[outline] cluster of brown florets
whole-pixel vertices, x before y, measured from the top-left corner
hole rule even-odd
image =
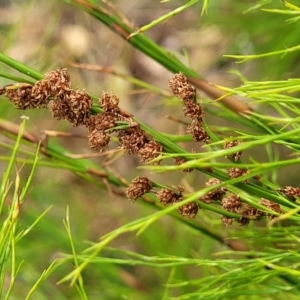
[[[233,167],[228,169],[227,173],[230,179],[232,179],[240,177],[245,175],[249,172],[246,169],[237,167]],[[237,162],[239,161],[241,156],[242,156],[242,151],[238,151],[231,154],[225,156],[225,158],[227,158],[235,162]],[[232,140],[224,143],[223,148],[225,149],[229,149],[239,145],[241,141],[237,140]],[[242,182],[246,182],[246,179],[245,181]]]
[[[88,144],[91,149],[95,151],[102,151],[107,149],[111,139],[110,134],[116,130],[120,146],[126,153],[131,154],[138,155],[143,162],[149,162],[158,157],[162,153],[163,148],[158,142],[151,140],[133,119],[132,115],[126,112],[119,107],[119,99],[116,95],[103,92],[101,96],[98,100],[99,105],[102,109],[103,113],[94,114],[91,110],[93,102],[91,97],[84,91],[76,89],[72,89],[69,75],[65,69],[46,72],[42,80],[38,81],[33,85],[24,83],[12,85],[8,85],[0,89],[0,93],[6,95],[10,101],[20,109],[48,108],[52,113],[53,117],[59,120],[66,119],[75,127],[82,125],[86,126],[88,130]],[[115,129],[119,121],[123,124],[128,124],[127,128]]]
[[[233,193],[229,193],[226,187],[219,187],[209,192],[205,195],[199,198],[199,200],[207,204],[214,202],[222,205],[223,209],[229,212],[235,213],[241,215],[240,219],[235,219],[226,216],[223,216],[221,219],[224,225],[228,226],[232,224],[234,220],[235,220],[241,225],[248,225],[251,220],[258,220],[265,216],[271,219],[275,218],[277,215],[283,213],[280,205],[269,200],[262,198],[260,199],[259,203],[267,208],[272,211],[278,214],[272,214],[271,212],[265,212],[249,205],[249,204],[243,202],[239,196]],[[219,184],[223,181],[216,178],[212,178],[204,184],[208,187]]]
[[[59,120],[64,119],[68,120],[73,126],[86,125],[90,116],[90,110],[92,106],[92,99],[86,92],[71,88],[71,84],[70,77],[66,70],[67,69],[57,70],[48,72],[44,75],[42,80],[38,81],[33,85],[24,83],[7,85],[3,88],[8,99],[20,109],[24,110],[28,109],[47,108],[52,112],[53,116]]]
[[[203,119],[203,111],[201,105],[197,102],[196,95],[196,91],[194,87],[188,83],[186,76],[181,72],[174,75],[169,81],[169,85],[174,95],[180,99],[184,103],[183,110],[184,115],[192,120],[191,124],[187,128],[187,132],[190,133],[195,141],[201,141],[206,143],[209,141],[209,137],[202,125]]]
[[[138,177],[133,180],[130,185],[126,190],[126,194],[128,198],[134,201],[141,197],[145,194],[150,192],[154,192],[152,182],[148,178],[144,176],[145,177]],[[169,188],[163,188],[156,192],[155,193],[158,199],[158,201],[164,205],[172,205],[176,203],[180,202],[184,200],[183,191],[184,193],[184,188],[180,186],[173,186]],[[195,202],[191,202],[184,204],[177,209],[181,216],[191,218],[195,218],[198,212],[199,208],[198,204]]]
[[[298,187],[287,186],[284,188],[277,189],[279,190],[277,191],[283,194],[289,199],[292,201],[296,201],[296,198],[300,198],[300,188]]]

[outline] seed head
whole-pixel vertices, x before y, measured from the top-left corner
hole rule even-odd
[[[180,165],[186,162],[186,159],[182,157],[176,157],[175,160],[174,165]],[[188,169],[183,169],[183,172],[187,173],[188,172],[192,172],[193,170],[193,168],[186,168]]]
[[[262,198],[261,198],[259,203],[271,210],[277,212],[278,214],[282,214],[282,210],[279,204],[273,202],[269,200]],[[266,213],[267,217],[270,219],[276,218],[276,216],[270,213]]]
[[[277,190],[282,193],[291,200],[294,201],[296,201],[296,197],[300,197],[300,188],[298,187],[286,186],[285,188],[281,188]]]
[[[101,152],[107,149],[110,141],[110,136],[108,135],[103,131],[99,131],[96,129],[95,129],[88,134],[88,145],[92,150]]]
[[[243,175],[247,174],[247,170],[242,168],[237,168],[233,167],[228,170],[228,175],[230,178],[231,179],[243,176]]]
[[[149,141],[141,148],[140,148],[138,152],[138,156],[140,157],[142,162],[146,162],[147,163],[160,156],[163,151],[163,148],[158,142],[154,141]],[[159,161],[155,161],[154,164],[159,164]]]
[[[223,147],[224,149],[228,149],[236,146],[240,144],[240,141],[236,140],[232,141],[229,141],[225,143]],[[239,151],[238,152],[230,154],[225,156],[226,158],[230,158],[234,160],[234,161],[238,161],[240,158],[242,154],[242,153],[243,152]]]
[[[199,103],[193,100],[188,100],[184,102],[183,113],[184,111],[184,116],[188,117],[189,118],[197,120],[200,122],[202,121],[203,113],[202,109]]]
[[[160,190],[157,194],[157,196],[159,200],[159,202],[163,203],[163,205],[167,205],[175,203],[182,200],[183,198],[183,197],[182,193],[184,189],[182,187],[178,187],[175,192],[175,190],[173,190],[164,188]]]
[[[51,96],[51,87],[49,82],[45,80],[40,80],[42,81],[37,81],[32,88],[31,95],[34,100],[35,100],[37,109],[38,108],[41,107],[46,107],[50,100],[49,99]]]
[[[240,213],[242,207],[242,203],[239,196],[235,194],[229,194],[228,196],[223,198],[222,201],[222,207],[226,210],[230,212],[239,213]]]
[[[106,113],[108,111],[112,113],[117,113],[119,110],[119,98],[113,93],[109,94],[105,92],[104,91],[99,99],[99,102],[100,108],[101,106]]]
[[[185,102],[190,100],[194,101],[196,96],[196,92],[194,87],[189,84],[187,79],[185,75],[184,74],[180,72],[181,73],[176,74],[171,78],[169,80],[169,85],[174,95]]]
[[[147,177],[143,176],[144,177],[137,177],[133,180],[132,181],[130,186],[125,190],[126,192],[127,197],[130,199],[135,200],[143,195],[148,192],[151,191],[152,187],[152,183]]]
[[[32,109],[36,107],[36,103],[32,100],[31,92],[32,90],[32,86],[28,86],[10,87],[10,86],[6,88],[6,96],[8,97],[9,101],[16,105],[20,110]]]
[[[230,227],[228,226],[232,225],[233,221],[233,218],[228,217],[224,216],[222,216],[221,219],[222,223],[226,226],[224,227]]]
[[[59,96],[71,90],[71,86],[70,77],[68,73],[67,74],[67,69],[58,69],[54,71],[52,70],[48,71],[44,76],[44,80],[48,81],[51,87],[51,94],[54,96]]]
[[[205,130],[204,129],[201,125],[201,123],[197,120],[193,120],[191,124],[187,127],[187,132],[191,134],[192,135],[194,140],[197,141],[201,141],[205,143],[206,143],[209,141],[209,137]]]
[[[220,187],[209,192],[205,195],[199,198],[201,199],[198,199],[206,203],[210,203],[212,201],[220,201],[227,191],[227,188],[225,187]],[[220,184],[222,181],[216,178],[210,178],[205,184],[206,187],[209,187],[215,185]]]
[[[195,218],[198,212],[199,208],[198,204],[195,202],[190,202],[183,205],[178,208],[178,212],[181,214],[179,215],[190,218]]]
[[[83,91],[71,90],[70,92],[65,94],[66,96],[64,100],[67,104],[69,107],[69,111],[66,115],[66,119],[75,127],[86,124],[90,115],[89,111],[92,106],[92,100],[88,94],[87,93]]]
[[[124,150],[126,153],[131,154],[138,154],[139,150],[143,147],[148,140],[144,131],[138,127],[134,127],[136,128],[131,128],[124,130],[122,130],[118,131],[118,138],[120,145]]]

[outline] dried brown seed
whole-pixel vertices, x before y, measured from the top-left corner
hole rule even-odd
[[[143,147],[139,149],[138,153],[137,153],[139,157],[140,157],[142,162],[146,162],[147,163],[151,161],[161,155],[163,148],[158,142],[152,141],[147,142],[149,143],[144,144],[144,146]],[[154,164],[159,164],[159,161],[155,161]]]
[[[103,92],[100,98],[99,99],[99,103],[100,107],[102,107],[105,112],[108,111],[112,113],[116,113],[119,112],[119,99],[114,93],[108,94],[110,93]]]
[[[56,100],[51,100],[48,105],[49,110],[52,112],[52,116],[58,120],[65,119],[68,114],[70,114],[70,109],[68,104],[64,99],[58,100],[54,99]]]
[[[48,102],[49,103],[51,95],[51,87],[49,82],[44,80],[40,80],[42,81],[37,81],[32,88],[31,95],[35,100],[37,109],[38,108],[41,107],[47,107]]]
[[[183,109],[184,115],[185,116],[189,118],[197,120],[200,122],[202,121],[203,113],[202,109],[199,103],[193,100],[188,100],[186,101],[185,101]]]
[[[229,149],[236,146],[240,144],[240,141],[236,140],[232,141],[229,141],[224,144],[223,148],[225,149]],[[242,154],[241,150],[240,152],[239,150],[238,152],[230,154],[225,156],[227,158],[233,159],[234,161],[238,161],[240,158]]]
[[[171,78],[169,80],[169,84],[170,88],[175,96],[184,101],[193,100],[195,100],[196,95],[196,91],[194,87],[189,84],[187,79],[185,75],[184,74],[180,72],[181,73],[176,74]]]
[[[108,146],[110,141],[110,136],[108,135],[103,131],[99,131],[96,129],[95,129],[88,134],[88,144],[91,149],[95,151],[99,151],[101,152],[106,149],[107,149]]]
[[[282,210],[280,205],[267,199],[261,198],[259,203],[271,210],[278,213],[278,214],[282,214]],[[276,215],[274,215],[270,213],[266,213],[267,217],[271,219],[276,218]]]
[[[65,118],[75,127],[86,124],[88,121],[90,115],[90,111],[89,111],[92,106],[92,100],[88,94],[86,92],[82,91],[75,90],[71,90],[70,92],[65,93],[65,98],[64,100],[68,106],[69,107],[69,111],[67,111]]]
[[[228,170],[228,175],[230,178],[231,179],[235,178],[240,177],[248,173],[246,169],[233,167]],[[243,182],[245,182],[244,180]]]
[[[88,124],[86,125],[90,131],[95,129],[100,130],[106,130],[110,128],[112,128],[116,126],[115,122],[121,119],[120,118],[117,114],[114,114],[109,112],[105,112],[101,114],[93,115],[91,116]]]
[[[242,217],[238,220],[237,221],[241,226],[245,226],[249,224],[250,223],[250,219],[243,217]]]
[[[222,223],[227,227],[230,227],[228,226],[232,225],[233,221],[233,220],[234,219],[229,217],[223,216],[221,218]]]
[[[195,202],[190,202],[183,205],[178,208],[178,212],[181,214],[179,215],[190,218],[195,218],[198,212],[199,208],[198,204]]]
[[[212,201],[216,201],[221,200],[227,191],[227,188],[225,187],[221,187],[207,193],[207,194],[199,198],[201,199],[198,199],[202,201],[202,202],[209,203]],[[218,184],[220,184],[222,181],[216,178],[210,178],[205,184],[206,187],[209,187]]]
[[[222,201],[222,207],[226,210],[230,212],[239,213],[241,212],[242,204],[242,203],[239,196],[235,194],[229,194],[228,196],[223,198]]]
[[[187,132],[191,134],[192,135],[194,140],[197,141],[201,141],[205,143],[209,141],[209,137],[204,129],[201,125],[201,123],[197,120],[193,120],[191,124],[187,127]]]
[[[138,154],[139,150],[143,147],[148,140],[144,131],[138,127],[134,127],[136,128],[131,128],[124,130],[119,130],[118,133],[118,138],[120,145],[124,150],[126,153],[131,154]]]
[[[130,186],[125,190],[126,192],[127,197],[130,199],[135,200],[143,195],[148,192],[151,191],[152,187],[152,183],[147,177],[143,176],[144,177],[137,177],[133,180],[132,181]]]
[[[52,70],[48,71],[44,76],[44,80],[48,81],[50,83],[51,89],[51,94],[54,96],[59,96],[71,90],[71,86],[70,77],[66,69],[58,69],[54,71]]]
[[[183,194],[182,196],[183,189],[180,187],[175,190],[177,191],[164,188],[160,190],[157,194],[157,196],[159,200],[159,202],[163,203],[163,205],[173,204],[174,203],[182,200],[183,198]]]
[[[11,102],[16,105],[19,109],[23,110],[36,108],[36,101],[32,98],[31,94],[32,90],[32,86],[18,86],[20,87],[14,86],[10,86],[6,88],[6,95],[10,102]]]
[[[174,165],[180,165],[186,162],[186,159],[182,157],[176,157],[175,160]],[[195,169],[191,168],[187,168],[182,170],[184,171],[182,172],[191,172]]]
[[[244,204],[243,206],[242,215],[256,218],[260,218],[264,213],[259,210],[258,209],[247,204]]]
[[[291,200],[294,201],[296,200],[296,197],[300,197],[300,188],[298,187],[286,186],[285,188],[281,188],[277,190],[282,193]]]

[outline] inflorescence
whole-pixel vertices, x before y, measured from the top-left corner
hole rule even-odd
[[[115,94],[103,92],[98,100],[98,104],[103,111],[97,114],[92,110],[93,100],[84,90],[72,89],[69,75],[65,69],[59,69],[54,71],[49,71],[44,75],[42,80],[38,81],[33,85],[25,83],[7,85],[0,89],[0,95],[4,95],[15,105],[20,109],[48,108],[52,113],[53,117],[59,120],[65,119],[75,127],[82,125],[87,128],[88,145],[92,150],[101,152],[107,149],[110,143],[112,133],[116,132],[119,145],[127,154],[137,155],[142,162],[160,164],[159,156],[163,153],[164,149],[162,145],[146,134],[144,130],[134,121],[133,116],[119,107],[119,99]],[[239,195],[229,192],[227,186],[222,186],[214,189],[197,200],[179,206],[178,211],[183,217],[195,218],[202,202],[206,204],[214,203],[221,205],[224,210],[240,215],[240,219],[236,219],[239,224],[246,225],[252,220],[256,220],[265,217],[272,219],[283,212],[280,205],[264,198],[260,199],[259,204],[267,208],[267,212],[257,209],[242,201]],[[191,119],[191,123],[187,127],[187,132],[191,134],[195,141],[209,143],[210,139],[203,125],[204,112],[201,106],[197,101],[195,88],[189,84],[187,79],[181,72],[169,79],[169,85],[174,95],[183,102],[183,112],[184,116]],[[184,188],[180,186],[163,187],[157,192],[153,190],[155,186],[146,176],[135,178],[126,190],[127,197],[135,201],[147,193],[151,192],[155,194],[162,205],[173,205],[184,200]],[[288,186],[278,191],[294,202],[300,195],[300,188]],[[230,179],[244,176],[249,171],[238,167],[228,169],[228,175]],[[238,146],[240,141],[232,139],[224,143],[223,148],[227,149]],[[238,151],[225,157],[235,162],[239,162],[242,152]],[[208,187],[221,184],[220,180],[216,178],[210,178],[204,185]],[[226,226],[231,225],[234,219],[223,215],[221,219]],[[187,161],[184,157],[176,157],[174,164],[179,166]],[[192,167],[182,171],[193,172]]]
[[[157,142],[153,140],[142,130],[138,124],[134,122],[132,115],[122,110],[119,106],[119,99],[116,95],[103,92],[101,96],[97,102],[104,112],[96,114],[91,111],[93,100],[85,91],[81,91],[77,89],[72,89],[69,75],[65,69],[57,70],[48,72],[44,75],[42,80],[38,81],[33,85],[25,84],[8,85],[1,89],[1,94],[5,94],[8,99],[20,109],[48,108],[52,113],[53,117],[59,120],[64,119],[68,121],[75,127],[82,125],[87,128],[88,145],[92,150],[101,152],[107,149],[109,145],[111,137],[111,133],[116,132],[120,147],[127,153],[139,156],[142,161],[147,163],[158,157],[164,150],[162,146]],[[121,128],[115,129],[119,124],[126,125]],[[154,163],[159,163],[159,160]]]

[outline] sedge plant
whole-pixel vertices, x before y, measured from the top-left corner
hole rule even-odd
[[[93,295],[107,299],[124,298],[157,299],[260,299],[264,296],[274,300],[286,297],[297,300],[300,292],[298,252],[299,203],[300,191],[291,175],[282,185],[280,173],[286,168],[295,170],[299,161],[298,155],[300,140],[298,99],[299,82],[298,78],[276,81],[249,81],[237,73],[243,81],[240,87],[232,88],[217,85],[211,86],[191,68],[186,66],[175,56],[170,54],[143,33],[168,18],[169,14],[140,29],[134,28],[116,8],[106,1],[104,6],[93,1],[67,1],[111,28],[129,43],[176,74],[166,82],[171,92],[162,91],[128,76],[122,77],[182,105],[186,134],[168,133],[161,129],[154,129],[136,115],[122,108],[122,97],[111,93],[103,92],[96,95],[72,87],[71,78],[65,69],[51,70],[44,74],[0,52],[0,61],[16,71],[23,73],[21,77],[1,72],[1,77],[11,80],[10,84],[1,87],[1,93],[21,110],[42,108],[49,109],[55,119],[69,121],[73,127],[86,127],[87,146],[103,155],[132,155],[140,161],[135,179],[128,171],[124,177],[104,163],[100,165],[83,156],[77,157],[69,150],[51,140],[51,132],[44,140],[8,120],[2,119],[0,125],[11,140],[17,140],[15,149],[1,142],[2,149],[11,150],[11,159],[1,158],[10,161],[2,183],[2,213],[9,186],[8,177],[14,163],[28,165],[33,168],[24,192],[17,186],[9,217],[2,225],[4,250],[3,261],[11,254],[12,260],[11,283],[5,287],[6,299],[10,297],[19,270],[14,261],[15,242],[18,236],[13,220],[17,210],[21,209],[36,169],[45,167],[72,172],[84,183],[105,191],[108,196],[132,199],[126,205],[141,204],[146,210],[147,214],[116,227],[101,237],[85,244],[75,240],[69,206],[63,223],[70,251],[65,251],[40,276],[28,294],[27,299],[38,289],[41,282],[54,276],[61,287],[67,283],[77,291],[79,299],[93,299]],[[145,254],[111,245],[125,235],[135,235],[153,249]],[[168,224],[177,224],[174,241],[158,243],[156,235],[167,216],[172,217]],[[176,185],[161,182],[152,174],[181,174],[182,180]],[[208,179],[200,184],[189,184],[183,180],[189,174],[203,174]],[[203,100],[204,106],[195,89],[199,88],[218,101]],[[243,61],[282,53],[275,50],[273,53],[239,57]],[[227,121],[226,126],[208,120],[209,113]],[[172,12],[177,14],[200,1],[191,1]],[[191,149],[187,144],[192,141],[201,145],[201,151]],[[98,275],[102,281],[100,290],[91,283]],[[246,105],[235,97],[242,97],[252,100]],[[297,13],[299,9],[285,1],[286,6]],[[18,149],[26,154],[26,158],[15,156]],[[194,239],[188,245],[185,230]],[[266,107],[267,114],[255,108],[259,105]],[[206,258],[201,257],[201,247],[207,250]],[[145,285],[146,280],[152,280],[155,288]],[[2,282],[4,287],[5,272],[3,268]],[[66,275],[65,268],[73,265]],[[38,146],[38,152],[32,152]]]

